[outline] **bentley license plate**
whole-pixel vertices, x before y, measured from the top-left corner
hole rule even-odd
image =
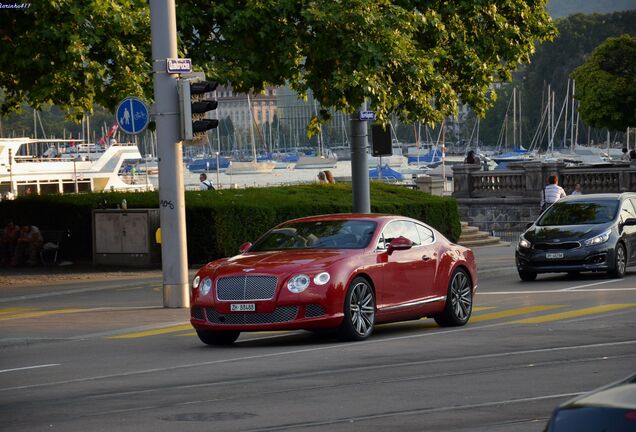
[[[255,304],[253,303],[245,303],[241,304],[231,304],[230,308],[232,312],[254,312],[255,310]]]
[[[562,253],[546,253],[546,259],[558,259],[563,258],[564,254]]]

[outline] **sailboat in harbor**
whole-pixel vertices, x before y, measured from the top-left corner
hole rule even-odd
[[[269,160],[259,161],[257,157],[253,123],[254,123],[253,113],[249,93],[247,96],[248,107],[251,119],[250,124],[250,137],[253,157],[252,161],[231,161],[229,166],[225,172],[229,175],[254,174],[260,174],[271,173],[276,167],[276,162]]]

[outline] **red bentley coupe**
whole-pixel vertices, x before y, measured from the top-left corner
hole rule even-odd
[[[202,342],[212,345],[232,344],[242,331],[249,331],[335,328],[344,340],[363,340],[370,336],[375,324],[431,317],[441,326],[462,326],[470,319],[477,278],[474,256],[471,250],[452,243],[431,227],[419,221],[401,216],[373,214],[335,214],[301,218],[282,223],[266,233],[254,243],[246,243],[241,246],[239,255],[210,262],[199,270],[192,283],[191,298],[191,322]]]

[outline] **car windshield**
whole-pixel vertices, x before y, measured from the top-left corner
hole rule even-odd
[[[619,203],[619,200],[600,200],[596,201],[588,201],[582,202],[578,201],[572,202],[558,202],[550,207],[537,223],[538,226],[578,225],[593,224],[601,224],[611,222],[615,218]]]
[[[376,228],[376,223],[371,221],[347,220],[333,220],[331,221],[319,221],[291,223],[273,229],[267,233],[250,248],[251,252],[296,249],[358,249],[365,248],[369,243]]]

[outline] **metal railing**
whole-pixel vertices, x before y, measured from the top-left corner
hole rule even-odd
[[[482,231],[487,232],[491,235],[499,238],[503,241],[514,243],[518,241],[519,237],[526,229],[527,225],[534,221],[509,221],[475,221],[470,223],[470,225],[477,227]]]

